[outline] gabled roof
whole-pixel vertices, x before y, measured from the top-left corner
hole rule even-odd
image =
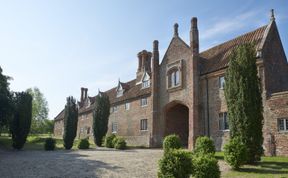
[[[64,110],[65,112],[64,108],[54,119],[55,121],[64,119]]]
[[[253,43],[256,45],[256,49],[259,50],[262,48],[263,41],[265,41],[265,35],[267,30],[266,30],[269,26],[270,25],[265,25],[251,32],[245,34],[233,39],[216,46],[209,49],[200,53],[200,71],[201,75],[213,72],[224,68],[228,66],[229,58],[229,56],[236,47],[242,44],[249,43]]]

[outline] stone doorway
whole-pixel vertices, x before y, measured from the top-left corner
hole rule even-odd
[[[165,119],[166,123],[165,134],[166,135],[174,134],[179,135],[180,138],[183,146],[188,146],[189,126],[189,108],[186,106],[182,104],[178,103],[171,103],[167,105],[165,112]]]

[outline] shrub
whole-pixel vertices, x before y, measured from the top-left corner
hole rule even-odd
[[[81,139],[78,145],[78,149],[89,149],[90,144],[88,139]]]
[[[117,136],[115,134],[111,134],[111,135],[105,137],[105,146],[108,148],[114,148],[113,141],[113,139]]]
[[[240,138],[238,137],[234,137],[236,138],[230,139],[229,143],[227,143],[224,147],[224,159],[233,169],[237,169],[246,162],[247,158],[247,149],[245,145],[245,144],[242,143]]]
[[[213,140],[206,136],[200,136],[202,137],[198,137],[196,141],[195,148],[195,153],[198,154],[215,154],[215,148]]]
[[[163,148],[165,153],[172,149],[180,149],[182,147],[181,142],[181,141],[178,135],[173,134],[171,135],[166,136],[163,142]]]
[[[197,178],[219,178],[220,176],[220,172],[218,164],[216,159],[213,154],[209,153],[211,154],[205,154],[197,155],[197,154],[193,156],[192,160],[193,168],[193,176]]]
[[[114,143],[114,148],[122,150],[126,148],[126,140],[125,142],[124,138],[119,137],[115,137],[113,141]]]
[[[164,154],[163,158],[159,160],[158,164],[159,166],[158,177],[161,178],[185,178],[189,178],[192,173],[192,153],[181,149],[173,149],[175,150],[171,150],[165,154]]]
[[[53,150],[55,149],[55,145],[56,143],[55,139],[51,138],[47,138],[45,139],[44,148],[46,151]]]

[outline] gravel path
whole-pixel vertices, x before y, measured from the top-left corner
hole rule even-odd
[[[0,178],[9,177],[42,178],[46,177],[57,178],[74,178],[90,177],[119,178],[121,177],[126,178],[141,177],[150,178],[157,177],[157,161],[161,158],[163,151],[158,149],[134,149],[122,151],[105,149],[106,148],[92,149],[85,151],[68,151],[64,150],[52,151],[7,151],[0,150]]]

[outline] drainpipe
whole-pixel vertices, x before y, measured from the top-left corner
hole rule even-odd
[[[210,136],[210,128],[209,113],[209,99],[208,84],[208,80],[207,75],[205,79],[206,81],[206,101],[207,109],[206,107],[207,111],[207,132],[209,138]]]

